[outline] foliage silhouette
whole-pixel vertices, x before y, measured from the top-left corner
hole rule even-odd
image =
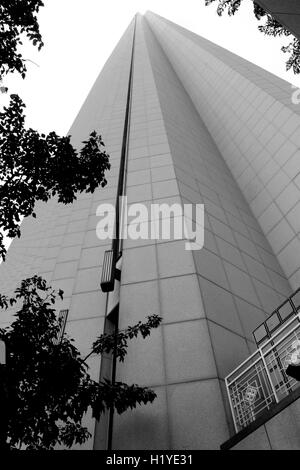
[[[57,443],[69,447],[75,444],[83,444],[90,436],[88,429],[83,426],[82,418],[90,407],[94,418],[98,419],[103,412],[112,407],[120,414],[141,404],[152,403],[156,396],[155,392],[145,387],[118,382],[112,383],[108,380],[104,380],[99,383],[92,380],[88,372],[88,366],[71,339],[64,335],[58,344],[60,325],[55,312],[55,300],[57,295],[64,297],[61,290],[56,293],[39,275],[22,281],[20,287],[15,290],[15,296],[9,297],[0,294],[0,308],[5,309],[13,306],[17,307],[16,320],[8,327],[0,330],[0,339],[5,341],[7,348],[7,366],[1,366],[0,374],[5,381],[5,394],[0,403],[1,408],[7,412],[7,427],[4,439],[11,449],[23,447],[27,450],[52,450]],[[128,346],[124,338],[131,339],[140,334],[144,337],[150,335],[150,330],[159,326],[161,318],[153,314],[144,325],[141,321],[136,325],[114,335],[101,335],[93,344],[92,353],[99,354],[111,352],[117,342],[119,352],[117,356],[119,360],[124,360]]]
[[[10,105],[0,114],[0,226],[7,236],[12,238],[21,234],[20,223],[21,217],[35,216],[34,207],[37,200],[46,202],[52,197],[56,196],[58,201],[65,204],[73,202],[76,198],[76,193],[85,191],[93,193],[98,186],[104,187],[107,183],[104,172],[110,169],[109,156],[104,149],[104,144],[100,135],[93,131],[78,154],[70,142],[70,136],[60,137],[55,132],[51,132],[47,135],[39,133],[32,129],[26,129],[24,125],[25,118],[24,111],[25,105],[17,95],[11,95]],[[0,258],[5,259],[6,250],[3,233],[0,233]]]
[[[35,217],[34,206],[37,200],[47,202],[50,198],[56,196],[58,201],[66,204],[75,201],[77,192],[93,192],[97,187],[106,185],[105,171],[110,169],[109,156],[104,149],[104,144],[100,135],[93,131],[79,153],[71,144],[70,136],[61,137],[52,131],[48,135],[42,134],[35,130],[25,128],[25,117],[24,113],[25,105],[19,96],[15,94],[10,96],[10,103],[0,114],[0,260],[5,260],[6,250],[4,242],[4,235],[13,238],[21,235],[20,224],[21,219],[31,215]],[[43,43],[37,17],[40,8],[45,4],[39,0],[6,0],[0,3],[0,82],[9,73],[18,72],[24,79],[26,75],[26,60],[19,51],[25,37],[41,50]],[[6,86],[1,86],[0,91],[4,94],[7,90]]]
[[[43,2],[39,0],[3,0],[0,5],[0,76],[1,78],[8,73],[19,72],[24,79],[26,74],[26,59],[24,59],[18,49],[23,43],[23,37],[26,36],[39,50],[44,46],[39,29],[39,25],[36,16],[40,8],[44,6]]]
[[[300,73],[300,40],[292,35],[292,33],[284,27],[273,17],[254,1],[253,2],[253,11],[257,20],[265,19],[265,25],[258,25],[258,29],[266,35],[275,37],[282,36],[292,36],[291,42],[286,46],[284,46],[280,49],[285,53],[291,54],[286,62],[286,67],[287,71],[292,69],[295,75]],[[217,12],[220,17],[227,9],[228,16],[233,16],[239,9],[243,0],[204,0],[206,6],[211,4],[216,1],[218,1]]]

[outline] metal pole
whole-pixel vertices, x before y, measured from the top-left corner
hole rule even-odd
[[[230,386],[228,382],[227,378],[225,378],[225,384],[228,397],[230,407],[232,416],[235,429],[236,433],[238,433],[238,428],[236,420],[236,418],[232,402],[231,397],[230,391],[229,388]]]
[[[134,53],[136,26],[136,18],[135,16],[132,44],[131,59],[128,83],[127,99],[125,115],[123,136],[118,184],[116,206],[116,214],[115,237],[112,244],[114,269],[115,269],[117,260],[120,250],[121,243],[120,236],[120,196],[124,196],[124,190],[126,162],[128,154],[128,142],[130,122],[131,100],[133,77]],[[114,406],[111,406],[109,412],[108,435],[107,450],[112,450],[113,426],[114,410]],[[112,384],[115,384],[116,372],[116,342],[115,342],[113,354],[112,375]],[[117,316],[115,328],[115,335],[118,331],[118,316]]]
[[[271,388],[275,398],[277,404],[279,401],[277,394],[272,381],[271,378],[268,368],[266,363],[265,358],[260,348],[258,350],[261,356],[262,361],[264,365],[265,370],[270,384]]]

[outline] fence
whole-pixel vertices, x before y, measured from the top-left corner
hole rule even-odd
[[[246,427],[265,411],[271,408],[274,404],[279,402],[299,386],[299,382],[286,374],[286,369],[292,354],[300,353],[300,312],[295,314],[280,327],[275,334],[262,345],[248,358],[239,366],[225,378],[226,385],[233,419],[236,432]]]

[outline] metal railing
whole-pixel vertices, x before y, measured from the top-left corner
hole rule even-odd
[[[300,308],[300,287],[288,298],[261,324],[253,331],[254,339],[258,348],[261,344],[271,338],[278,329],[291,317],[296,314]]]
[[[238,432],[257,419],[262,413],[271,408],[274,404],[278,403],[290,393],[298,387],[300,383],[286,374],[286,370],[288,362],[295,347],[295,341],[300,341],[300,312],[294,315],[279,328],[276,333],[240,365],[225,378],[225,382],[235,428],[236,432]]]

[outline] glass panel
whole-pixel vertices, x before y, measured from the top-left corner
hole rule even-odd
[[[288,301],[278,309],[278,311],[283,322],[293,313],[293,308],[290,302]]]
[[[277,312],[275,312],[266,320],[266,324],[269,331],[270,332],[274,331],[280,324],[280,320],[277,314]]]
[[[267,337],[267,332],[266,328],[264,324],[263,324],[259,326],[253,333],[256,343],[259,344],[263,339]]]
[[[299,310],[300,306],[300,290],[294,294],[291,298],[292,301],[296,309]]]

